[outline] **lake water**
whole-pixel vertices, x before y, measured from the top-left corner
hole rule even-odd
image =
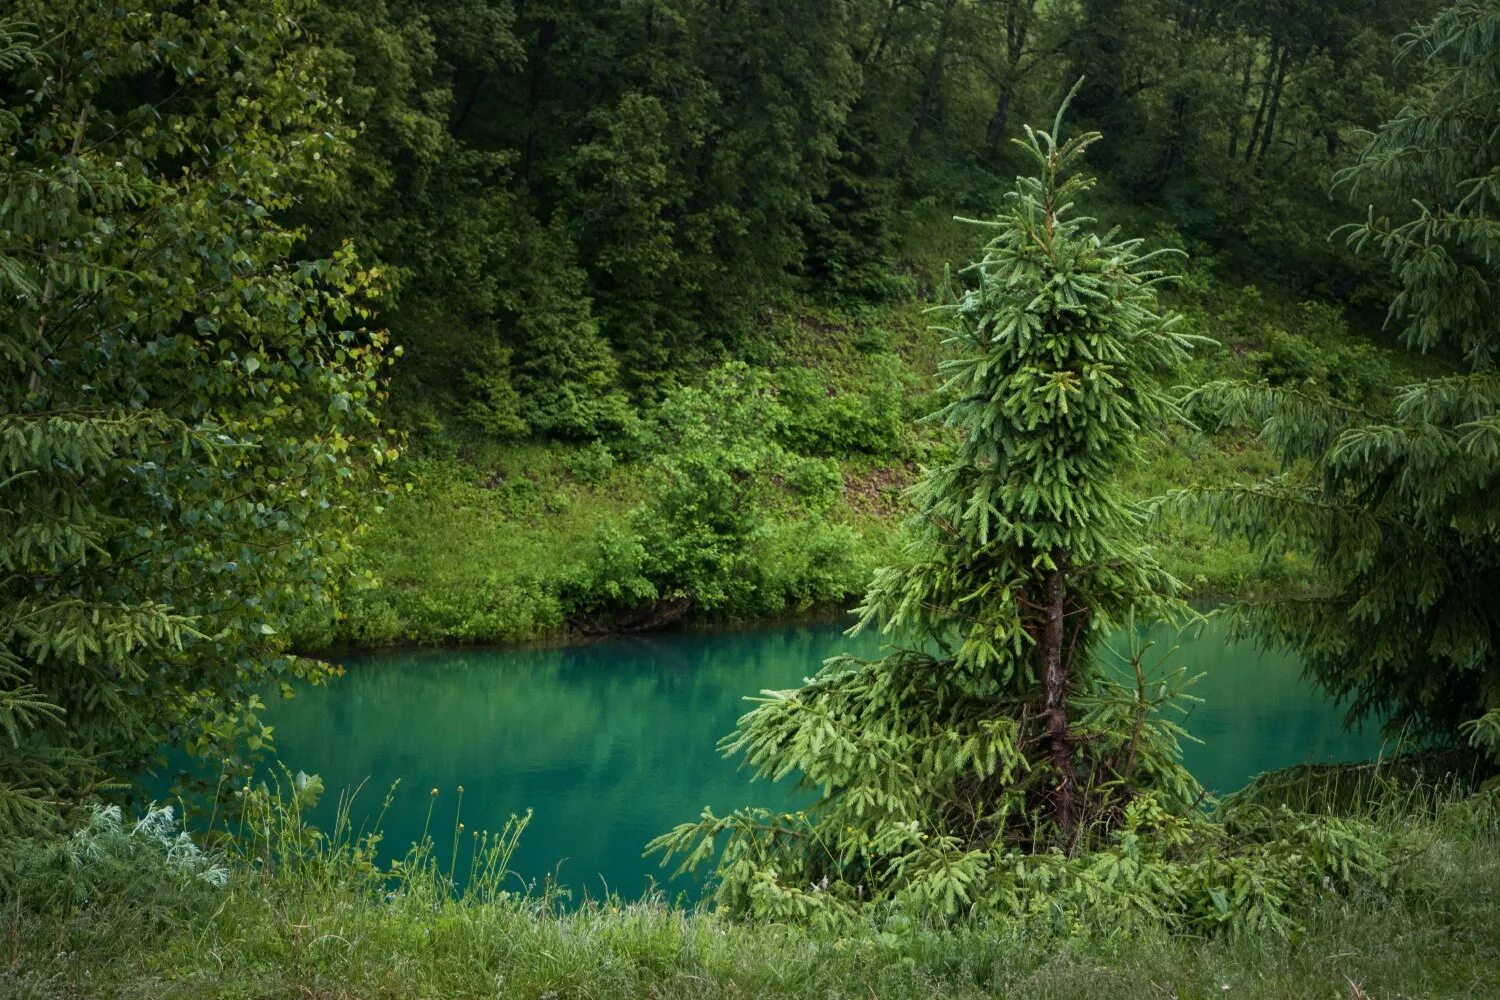
[[[714,748],[746,709],[745,697],[766,688],[792,687],[843,649],[868,658],[879,654],[879,636],[844,637],[841,624],[823,621],[752,629],[612,639],[566,647],[414,652],[348,658],[346,677],[268,707],[278,755],[288,766],[323,776],[331,804],[340,789],[366,782],[354,809],[356,821],[375,812],[391,783],[401,781],[394,805],[384,818],[385,847],[398,854],[421,833],[432,787],[441,789],[433,826],[444,846],[451,833],[457,786],[464,785],[463,819],[468,829],[498,829],[512,813],[535,812],[512,865],[528,881],[548,877],[596,896],[608,888],[633,897],[664,873],[640,852],[649,839],[711,805],[717,812],[748,804],[780,807],[791,801],[788,788],[750,781]],[[1186,763],[1213,792],[1233,791],[1261,771],[1299,763],[1369,758],[1380,749],[1377,733],[1343,731],[1340,712],[1302,681],[1296,659],[1226,642],[1225,625],[1214,621],[1181,637],[1159,634],[1155,653],[1177,643],[1180,663],[1206,675],[1192,690],[1201,700],[1187,719],[1187,728],[1204,743],[1186,746]]]

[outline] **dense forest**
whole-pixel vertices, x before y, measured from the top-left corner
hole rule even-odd
[[[414,430],[515,439],[613,439],[628,430],[646,406],[708,362],[753,353],[770,301],[792,292],[841,301],[937,295],[936,262],[913,263],[912,226],[930,208],[941,214],[990,211],[1019,162],[1011,143],[1020,122],[1047,115],[1076,77],[1085,80],[1073,107],[1075,125],[1100,128],[1109,139],[1094,155],[1114,201],[1216,255],[1225,272],[1332,302],[1383,302],[1382,268],[1328,244],[1328,231],[1352,212],[1327,195],[1333,173],[1355,159],[1350,137],[1393,116],[1418,69],[1392,61],[1391,39],[1427,12],[1417,3],[1287,4],[1180,3],[1047,5],[1021,2],[890,2],[805,4],[452,4],[439,13],[420,5],[316,5],[304,22],[325,47],[328,95],[360,126],[339,181],[305,200],[299,216],[313,250],[331,250],[346,238],[382,265],[389,288],[381,319],[409,354],[395,378],[395,408]],[[880,438],[836,445],[880,449]]]
[[[1500,992],[1500,501],[1500,6],[1493,0],[603,0],[7,0],[0,16],[0,795],[0,991],[17,995],[1028,996],[1478,996]],[[500,834],[429,833],[394,861],[343,805],[329,827],[318,777],[276,769],[267,702],[338,680],[350,650],[632,635],[850,609],[891,643],[881,658],[808,663],[803,687],[761,694],[722,746],[757,777],[800,784],[805,810],[704,810],[651,842],[652,856],[708,879],[697,908],[611,897],[579,907],[506,880],[521,820]],[[1138,648],[1120,672],[1103,655],[1107,634],[1200,619],[1208,601],[1244,641],[1296,654],[1317,693],[1391,741],[1380,762],[1272,772],[1217,800],[1182,763],[1189,671],[1155,672]],[[170,785],[181,813],[149,803]]]

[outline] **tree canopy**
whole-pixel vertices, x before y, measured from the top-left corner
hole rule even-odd
[[[300,233],[279,220],[298,193],[329,178],[348,148],[313,50],[280,0],[256,0],[167,11],[152,3],[23,3],[0,29],[0,147],[0,291],[6,310],[0,329],[0,535],[0,831],[45,825],[87,792],[128,776],[166,742],[232,754],[236,739],[261,740],[254,710],[267,683],[324,676],[326,667],[287,654],[279,635],[290,615],[339,593],[354,511],[391,452],[378,421],[387,338],[363,325],[381,282],[346,244],[319,258],[299,254]]]
[[[295,5],[297,20],[317,41],[329,93],[358,132],[335,180],[292,212],[321,253],[351,236],[389,280],[382,317],[410,355],[393,377],[393,407],[420,440],[615,439],[629,416],[756,339],[769,303],[796,292],[856,301],[934,291],[901,256],[909,224],[939,206],[989,213],[1019,164],[1006,140],[1019,116],[1049,109],[1077,75],[1087,75],[1074,115],[1111,135],[1101,166],[1112,198],[1157,209],[1186,240],[1211,247],[1231,269],[1274,277],[1305,293],[1369,296],[1377,273],[1323,238],[1336,218],[1321,190],[1353,154],[1344,136],[1394,113],[1411,69],[1388,62],[1388,39],[1424,9],[1418,0],[1326,5],[1249,5],[1190,0],[1044,6],[1032,0],[747,0],[735,3],[463,0],[437,8],[412,0],[322,0]]]

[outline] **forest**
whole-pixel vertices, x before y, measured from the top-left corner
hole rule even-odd
[[[1475,0],[3,0],[0,35],[0,995],[23,997],[1500,997],[1500,1]],[[630,883],[581,888],[552,863],[592,848],[597,833]],[[574,789],[561,824],[544,815],[555,789]],[[623,806],[658,797],[641,835]]]

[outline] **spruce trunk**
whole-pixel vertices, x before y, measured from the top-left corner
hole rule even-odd
[[[1058,782],[1053,806],[1054,816],[1070,852],[1074,843],[1077,819],[1075,814],[1076,780],[1072,759],[1070,730],[1067,712],[1067,697],[1069,686],[1069,663],[1064,655],[1066,588],[1062,552],[1052,553],[1054,568],[1047,577],[1045,617],[1041,646],[1045,691],[1046,730],[1051,760],[1058,773]]]

